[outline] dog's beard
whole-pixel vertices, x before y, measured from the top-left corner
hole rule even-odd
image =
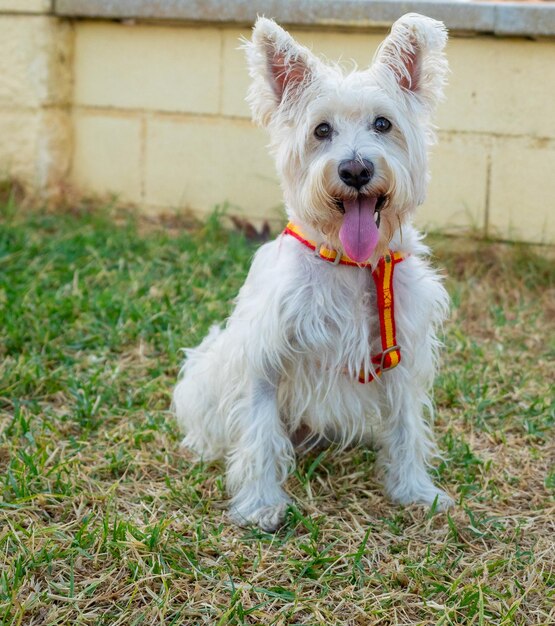
[[[374,260],[386,252],[396,230],[402,227],[410,212],[399,186],[390,185],[385,177],[378,177],[373,184],[360,192],[340,184],[330,184],[324,168],[323,173],[316,172],[308,176],[300,187],[300,192],[288,201],[296,217],[320,234],[322,238],[334,248],[343,250],[356,261],[363,262],[369,259]],[[365,230],[361,237],[363,245],[353,252],[351,243],[359,236],[359,230]],[[346,211],[358,211],[359,215],[354,214],[355,224],[346,223]],[[350,227],[355,231],[345,234],[345,229]],[[367,212],[361,218],[361,212]]]

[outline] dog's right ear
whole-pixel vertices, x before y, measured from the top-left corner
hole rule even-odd
[[[255,23],[251,41],[245,41],[243,46],[246,52],[250,74],[252,81],[247,98],[251,108],[254,121],[263,126],[267,126],[275,112],[280,108],[286,107],[295,101],[301,89],[312,81],[317,60],[308,49],[296,42],[288,33],[272,20],[260,16]]]

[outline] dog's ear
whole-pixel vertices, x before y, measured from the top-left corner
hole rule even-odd
[[[393,25],[390,33],[377,51],[373,67],[385,77],[392,79],[403,92],[417,96],[430,112],[434,110],[438,102],[442,98],[448,67],[444,52],[447,39],[447,30],[442,22],[414,13],[409,13],[397,20]]]
[[[250,73],[252,80],[247,99],[251,107],[254,121],[264,126],[268,124],[274,112],[282,105],[288,105],[295,101],[302,87],[307,85],[312,81],[317,60],[308,49],[296,42],[288,33],[272,20],[259,16],[253,29],[252,40],[244,42]]]

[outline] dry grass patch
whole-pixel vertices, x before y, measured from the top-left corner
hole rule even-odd
[[[500,624],[553,624],[555,620],[555,457],[552,383],[554,320],[553,266],[548,251],[432,237],[438,265],[445,267],[454,304],[436,396],[438,437],[448,459],[437,467],[437,478],[458,500],[452,514],[433,516],[418,507],[393,507],[383,496],[373,476],[373,452],[359,448],[336,456],[330,451],[302,458],[287,487],[303,508],[291,508],[286,527],[275,536],[226,524],[222,466],[195,464],[178,451],[178,435],[167,411],[180,357],[178,348],[198,342],[212,321],[224,318],[247,270],[254,249],[242,236],[221,230],[214,218],[201,228],[168,235],[163,226],[143,228],[130,218],[114,223],[107,214],[18,215],[9,201],[3,209],[0,237],[0,615],[1,624],[95,625],[144,624]]]

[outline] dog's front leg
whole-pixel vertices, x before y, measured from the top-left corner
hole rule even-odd
[[[445,510],[453,506],[454,502],[447,493],[435,486],[427,471],[429,461],[436,450],[432,432],[423,415],[423,409],[427,396],[414,389],[408,384],[403,391],[403,397],[395,399],[390,415],[387,419],[378,461],[384,471],[384,482],[386,491],[393,501],[402,504],[419,503],[431,506],[435,504],[437,511]]]
[[[287,505],[290,501],[282,486],[294,461],[294,453],[292,445],[282,425],[277,404],[277,374],[272,381],[256,377],[252,382],[250,393],[250,404],[245,414],[239,414],[233,421],[232,427],[234,434],[235,444],[227,460],[227,485],[232,496],[230,514],[233,520],[240,525],[255,524],[265,531],[275,531],[284,520]]]

